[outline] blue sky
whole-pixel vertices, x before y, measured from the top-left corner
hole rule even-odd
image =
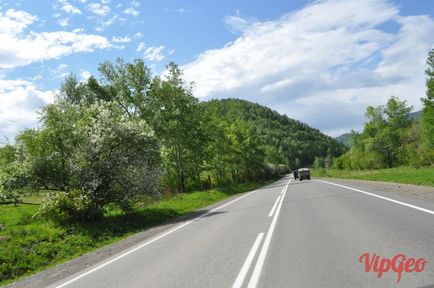
[[[261,103],[317,128],[332,136],[354,129],[360,129],[364,120],[363,114],[367,106],[383,104],[391,94],[397,96],[414,106],[416,110],[422,108],[419,99],[424,96],[424,75],[425,61],[428,51],[434,47],[434,6],[431,0],[332,0],[310,1],[291,0],[243,1],[130,1],[96,0],[20,1],[0,1],[0,136],[12,139],[20,130],[37,125],[37,112],[41,106],[51,102],[64,76],[71,71],[84,80],[92,74],[98,78],[96,67],[104,60],[144,58],[155,74],[161,74],[169,61],[174,61],[183,67],[186,79],[196,83],[195,95],[201,99],[235,97]]]

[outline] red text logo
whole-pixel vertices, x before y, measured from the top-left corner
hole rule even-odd
[[[397,274],[397,283],[399,283],[403,272],[411,273],[412,272],[422,272],[428,262],[423,258],[418,259],[407,257],[403,254],[396,254],[392,259],[384,258],[378,255],[367,253],[363,253],[359,258],[360,263],[364,264],[365,268],[365,272],[373,272],[377,273],[377,277],[380,278],[384,275],[383,274],[391,270]]]

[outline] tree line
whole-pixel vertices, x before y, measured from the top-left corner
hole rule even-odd
[[[339,169],[348,169],[355,170],[389,168],[404,165],[408,165],[417,168],[423,166],[434,166],[434,49],[429,52],[427,62],[428,67],[425,72],[427,78],[426,81],[427,91],[425,97],[421,99],[423,106],[422,115],[417,119],[412,119],[410,116],[413,107],[407,105],[406,101],[402,101],[396,97],[391,96],[385,105],[381,105],[376,107],[369,106],[365,113],[367,120],[364,125],[363,131],[359,132],[352,131],[349,140],[351,145],[351,149],[343,155],[333,160],[333,167]],[[321,168],[326,166],[323,158],[317,157],[314,167]]]
[[[81,219],[97,219],[102,216],[107,205],[115,205],[127,213],[139,199],[159,197],[163,194],[183,193],[195,189],[205,190],[216,186],[249,181],[269,179],[293,169],[311,164],[316,156],[338,157],[345,150],[344,146],[319,131],[260,105],[236,99],[216,100],[201,102],[193,96],[193,85],[183,80],[183,72],[175,63],[169,63],[164,76],[154,75],[141,59],[128,62],[118,58],[115,62],[106,61],[98,66],[101,79],[93,77],[81,82],[72,74],[65,78],[55,101],[41,109],[39,128],[24,130],[17,136],[13,145],[7,145],[0,148],[0,201],[11,201],[18,202],[23,193],[44,191],[47,197],[41,206],[40,214],[47,216],[53,215]]]

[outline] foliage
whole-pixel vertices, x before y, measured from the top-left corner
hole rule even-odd
[[[116,113],[116,109],[112,109],[111,105],[93,106],[96,115],[83,132],[83,141],[80,145],[80,149],[76,153],[74,159],[76,176],[74,186],[83,191],[83,195],[90,198],[93,206],[93,216],[97,211],[101,213],[104,206],[110,203],[117,203],[126,213],[141,195],[158,195],[159,191],[160,160],[158,146],[152,132],[144,121],[134,121]]]
[[[429,53],[427,61],[428,67],[425,72],[427,77],[426,85],[427,87],[426,98],[422,98],[423,106],[423,110],[421,119],[422,133],[422,141],[423,155],[429,162],[434,167],[434,48]]]
[[[55,102],[44,107],[41,113],[41,124],[38,128],[25,130],[17,136],[15,146],[0,149],[0,187],[4,198],[19,194],[23,190],[46,190],[51,191],[39,214],[53,218],[96,220],[102,217],[104,209],[114,204],[127,214],[142,197],[156,198],[163,189],[166,194],[189,192],[194,189],[208,189],[222,185],[269,179],[293,169],[311,165],[317,156],[328,165],[333,157],[341,155],[346,148],[333,139],[310,127],[257,104],[235,99],[215,100],[200,103],[193,95],[193,85],[184,81],[182,71],[175,63],[169,63],[163,76],[154,76],[141,59],[128,62],[118,58],[115,62],[107,61],[99,65],[100,79],[91,77],[85,81],[79,81],[73,73],[65,78]]]
[[[0,264],[0,285],[4,285],[13,280],[18,278],[68,260],[147,228],[159,225],[172,219],[186,214],[235,194],[250,191],[265,184],[263,182],[251,182],[205,191],[197,191],[186,194],[179,194],[173,197],[162,199],[151,204],[145,203],[144,207],[140,209],[141,203],[137,203],[133,213],[125,214],[118,208],[105,209],[105,216],[97,222],[87,222],[83,221],[65,222],[59,226],[57,222],[47,221],[40,217],[32,217],[38,211],[48,209],[50,204],[45,203],[41,205],[47,208],[40,209],[39,205],[22,204],[16,207],[12,205],[0,205]],[[85,208],[89,202],[80,198],[81,191],[73,190],[69,193],[54,194],[49,198],[50,203],[58,200],[68,207],[77,206]],[[50,207],[57,216],[67,210],[55,210],[60,206],[57,204]],[[78,199],[79,203],[74,203]]]
[[[341,169],[351,169],[355,170],[366,169],[373,169],[387,168],[410,164],[416,167],[424,165],[423,159],[419,158],[420,142],[419,127],[417,122],[408,116],[412,108],[407,106],[405,101],[401,101],[393,95],[383,107],[383,105],[376,107],[368,106],[366,113],[367,121],[361,134],[352,130],[350,137],[351,149],[345,154],[334,161],[334,168]]]

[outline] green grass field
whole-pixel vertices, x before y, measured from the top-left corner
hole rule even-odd
[[[112,210],[106,214],[103,220],[93,223],[72,223],[60,225],[52,222],[32,217],[39,207],[40,198],[32,197],[23,199],[24,203],[17,206],[10,204],[0,204],[0,286],[22,277],[66,261],[98,248],[126,237],[132,234],[163,223],[175,218],[224,199],[235,194],[252,190],[265,184],[257,182],[230,186],[207,191],[186,193],[167,198],[141,208],[139,204],[132,214],[124,215],[118,210]]]
[[[425,167],[417,169],[409,167],[399,167],[395,168],[372,170],[363,170],[359,171],[327,169],[312,170],[312,175],[315,177],[327,177],[351,179],[356,179],[380,181],[410,184],[430,186],[434,186],[434,167]]]

